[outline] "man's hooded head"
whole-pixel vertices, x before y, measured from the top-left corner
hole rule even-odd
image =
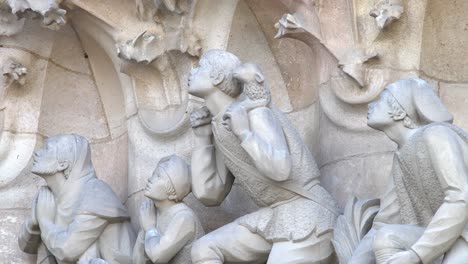
[[[84,137],[74,134],[66,134],[64,135],[59,135],[48,138],[43,147],[34,153],[32,172],[43,177],[54,175],[58,173],[63,173],[64,177],[68,179],[74,170],[74,167],[79,166],[80,174],[83,174],[84,169],[84,175],[94,171],[92,166],[89,145],[88,141]]]

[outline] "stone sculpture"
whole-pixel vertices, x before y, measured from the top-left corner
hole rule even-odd
[[[25,85],[26,81],[27,68],[23,65],[22,64],[11,59],[9,59],[3,66],[3,67],[2,71],[4,76],[5,76],[9,79],[10,83],[15,82],[16,82],[21,85]]]
[[[148,181],[145,191],[145,196],[152,200],[143,202],[140,209],[140,224],[141,228],[135,246],[133,256],[133,263],[137,264],[142,263],[174,263],[187,264],[191,263],[190,254],[193,242],[204,234],[203,229],[199,220],[192,210],[182,201],[190,192],[190,169],[184,160],[177,156],[173,155],[162,159],[159,163],[152,176]]]
[[[32,172],[40,176],[46,181],[47,185],[41,188],[33,204],[31,217],[24,222],[19,235],[19,244],[21,249],[27,253],[38,254],[37,263],[42,263],[47,257],[52,264],[55,259],[58,263],[94,263],[99,259],[111,263],[130,263],[135,238],[135,234],[130,224],[130,218],[125,207],[107,184],[96,177],[91,158],[89,143],[84,137],[72,134],[53,136],[47,140],[43,148],[34,153]]]
[[[393,181],[389,186],[389,190],[382,199],[380,211],[375,218],[373,228],[363,239],[355,251],[350,263],[387,263],[391,264],[404,263],[468,263],[468,134],[459,128],[451,124],[453,118],[427,83],[420,79],[415,78],[400,80],[387,86],[379,100],[369,105],[368,126],[383,132],[399,146],[395,156],[392,171]]]
[[[332,255],[331,232],[337,216],[337,211],[333,197],[319,185],[319,172],[313,157],[290,122],[274,105],[260,106],[248,112],[239,101],[246,95],[240,96],[242,90],[234,73],[242,64],[234,54],[220,50],[210,50],[203,55],[197,68],[192,70],[189,80],[189,93],[205,99],[207,107],[193,112],[191,116],[191,123],[195,136],[195,147],[192,154],[192,189],[195,196],[208,207],[220,204],[229,192],[235,178],[253,200],[262,209],[244,216],[204,236],[192,246],[192,263],[221,263],[225,262],[248,263],[267,261],[271,263],[279,261],[286,263],[328,263]],[[255,115],[259,121],[256,125],[249,122],[249,115]]]
[[[394,21],[399,19],[404,11],[404,8],[400,0],[379,0],[375,5],[373,9],[370,11],[369,15],[375,18],[378,29],[382,30]]]

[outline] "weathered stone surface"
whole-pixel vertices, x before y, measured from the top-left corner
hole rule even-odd
[[[468,10],[468,1],[456,0],[448,2],[441,0],[428,1],[424,23],[424,28],[422,33],[421,54],[421,69],[428,75],[443,80],[454,82],[468,82],[468,64],[466,63],[468,55],[466,47],[468,44],[468,17],[465,12]]]
[[[40,120],[40,131],[43,135],[50,136],[62,133],[75,133],[80,134],[92,140],[105,138],[109,136],[109,130],[104,112],[102,103],[97,89],[93,81],[92,76],[68,71],[53,64],[49,64],[46,70],[46,75]]]
[[[442,102],[446,105],[448,109],[454,116],[454,124],[461,127],[465,130],[468,130],[468,116],[467,112],[468,106],[468,84],[456,84],[440,82],[440,95]]]
[[[21,252],[17,244],[17,234],[24,218],[30,214],[29,210],[22,209],[12,209],[4,210],[0,211],[0,238],[2,242],[0,248],[0,262],[5,263],[19,264],[22,263],[35,263],[35,255],[28,254]]]

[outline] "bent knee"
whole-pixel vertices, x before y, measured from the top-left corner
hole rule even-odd
[[[373,247],[375,251],[383,249],[399,247],[401,245],[399,245],[397,237],[398,237],[398,232],[394,228],[388,227],[383,227],[382,229],[378,230],[375,236],[373,243]]]
[[[214,240],[209,237],[209,235],[205,235],[193,243],[191,251],[192,262],[196,263],[200,261],[207,260],[222,259],[222,253],[221,255]]]

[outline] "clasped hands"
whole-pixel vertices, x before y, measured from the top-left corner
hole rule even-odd
[[[157,232],[156,227],[156,220],[157,222],[156,215],[156,209],[152,201],[150,200],[146,200],[141,204],[139,214],[140,212],[139,223],[140,221],[140,226],[144,231],[145,233],[150,230],[153,230],[153,232]],[[156,234],[159,235],[159,233]]]
[[[55,218],[56,212],[56,204],[55,200],[54,195],[50,189],[46,186],[42,186],[39,190],[34,200],[33,200],[31,216],[30,222],[33,229],[37,229],[42,226],[48,223],[53,223]]]
[[[222,118],[222,124],[227,130],[232,131],[242,142],[250,133],[250,127],[247,110],[243,106],[239,104],[233,103],[227,109],[224,114]],[[211,120],[212,119],[211,114],[206,106],[192,112],[190,119],[192,127],[196,136],[201,137],[208,137],[212,135]]]

